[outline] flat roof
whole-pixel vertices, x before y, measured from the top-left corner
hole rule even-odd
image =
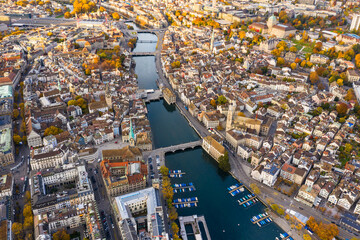
[[[4,98],[13,97],[13,90],[12,85],[2,85],[4,86],[0,86],[0,98]]]

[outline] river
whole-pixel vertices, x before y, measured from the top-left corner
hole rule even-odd
[[[186,173],[184,177],[172,180],[172,183],[187,183],[192,182],[197,190],[193,192],[175,194],[174,198],[193,197],[198,197],[198,207],[178,209],[179,216],[184,216],[196,214],[205,216],[212,240],[274,240],[283,231],[274,223],[270,223],[260,228],[250,222],[250,217],[264,212],[264,205],[257,203],[251,207],[245,208],[237,203],[237,199],[244,197],[248,192],[241,193],[234,197],[232,197],[228,194],[227,187],[238,182],[231,175],[220,170],[217,166],[217,162],[208,155],[200,148],[178,152],[166,155],[166,166],[170,169],[179,169]],[[199,136],[195,132],[189,125],[187,121],[180,113],[174,105],[170,106],[162,100],[147,104],[148,111],[148,117],[152,130],[154,146],[156,148],[198,140]],[[138,76],[139,87],[145,89],[157,89],[156,80],[158,77],[155,65],[155,58],[151,57],[133,57],[136,64],[135,71]],[[150,52],[154,51],[156,47],[156,43],[139,43],[133,51]],[[139,40],[148,40],[150,34],[141,34],[137,35]],[[189,239],[194,239],[194,235],[189,235]]]

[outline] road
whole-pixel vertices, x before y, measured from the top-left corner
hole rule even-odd
[[[93,161],[95,162],[89,163],[86,166],[89,178],[92,179],[93,176],[95,180],[95,182],[91,181],[92,182],[95,198],[99,211],[104,211],[105,213],[107,225],[103,222],[103,219],[101,219],[103,226],[105,237],[106,235],[106,230],[105,232],[106,227],[108,227],[109,237],[106,238],[115,240],[120,239],[121,239],[119,230],[114,218],[113,212],[111,208],[111,204],[108,196],[106,193],[106,188],[105,190],[103,179],[102,180],[99,164],[97,161]],[[114,228],[112,228],[110,218],[112,218],[114,226]]]

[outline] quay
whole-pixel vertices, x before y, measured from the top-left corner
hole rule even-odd
[[[201,216],[193,215],[191,216],[181,216],[179,217],[180,227],[181,238],[184,240],[188,240],[187,235],[187,233],[185,227],[186,224],[191,224],[193,231],[196,240],[201,240],[203,239],[201,233],[199,225],[199,221],[200,222],[203,224],[207,240],[211,240],[210,234],[205,220],[204,216]]]

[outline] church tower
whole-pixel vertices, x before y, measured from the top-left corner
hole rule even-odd
[[[133,147],[135,146],[136,138],[135,140],[135,135],[133,129],[132,123],[132,119],[130,119],[130,125],[129,140],[130,146]]]
[[[105,95],[105,99],[106,103],[109,108],[112,108],[112,98],[110,88],[108,83],[106,84]]]

